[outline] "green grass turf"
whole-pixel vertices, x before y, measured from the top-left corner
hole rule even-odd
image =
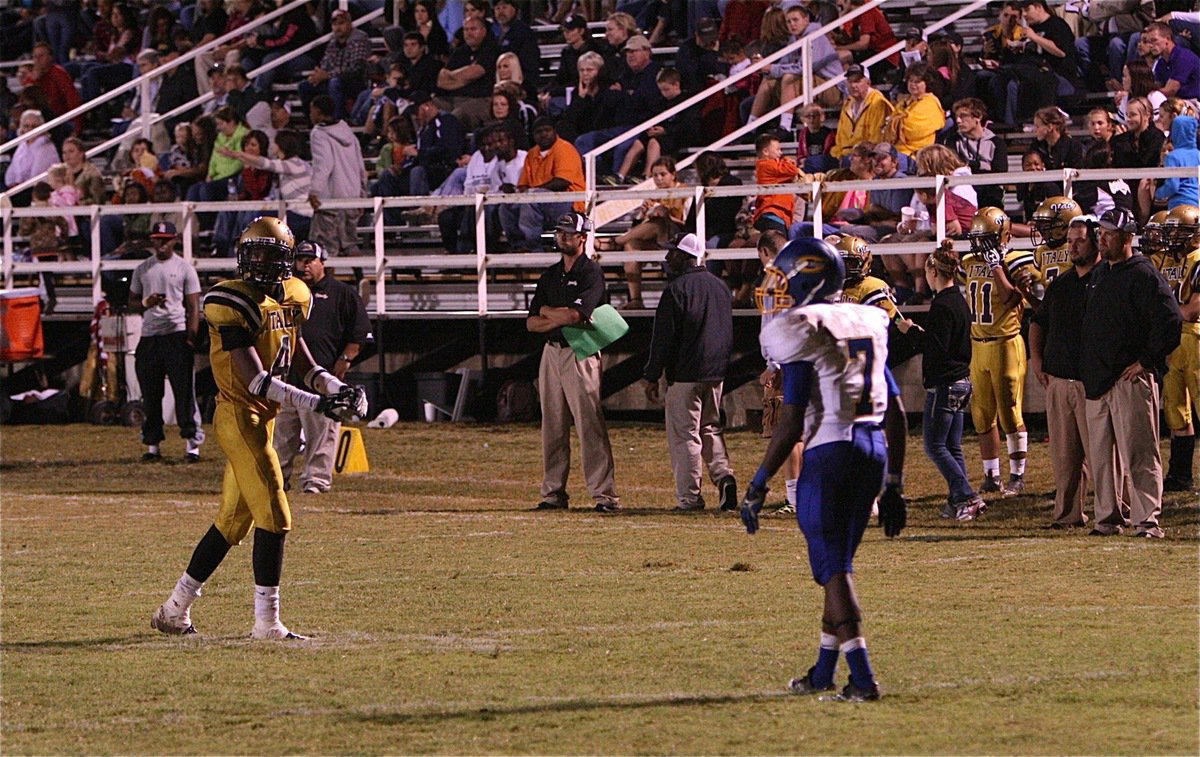
[[[815,652],[822,595],[809,576],[802,536],[789,518],[764,519],[763,531],[749,538],[731,514],[672,515],[672,485],[662,428],[617,427],[612,430],[623,513],[531,513],[540,477],[539,437],[535,426],[465,427],[438,424],[365,431],[371,474],[338,478],[330,495],[295,495],[282,592],[284,621],[312,639],[304,643],[250,642],[252,596],[249,543],[232,551],[193,609],[199,637],[167,638],[150,631],[148,617],[168,593],[215,513],[222,461],[214,442],[200,465],[183,465],[181,441],[167,441],[168,462],[146,465],[132,430],[80,426],[4,429],[0,459],[2,603],[0,747],[6,754],[39,753],[819,753],[1196,754],[1198,750],[1198,510],[1195,496],[1169,495],[1163,519],[1168,539],[1148,542],[1048,530],[1050,480],[1046,444],[1032,443],[1028,497],[994,502],[985,520],[967,525],[937,519],[945,489],[912,437],[907,491],[913,499],[909,529],[896,541],[871,528],[855,562],[871,652],[885,696],[880,703],[854,705],[785,695],[786,681],[808,669]],[[761,457],[764,440],[744,431],[727,437],[742,485]],[[572,478],[576,504],[585,505],[577,462]],[[975,445],[967,440],[973,478],[980,470]]]

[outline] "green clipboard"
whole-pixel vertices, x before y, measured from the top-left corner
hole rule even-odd
[[[578,359],[585,359],[596,354],[622,337],[629,331],[629,325],[611,305],[604,304],[594,310],[589,321],[578,326],[562,326],[561,332]]]

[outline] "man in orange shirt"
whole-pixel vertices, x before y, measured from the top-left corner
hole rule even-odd
[[[796,163],[783,155],[779,139],[776,135],[769,133],[759,136],[756,142],[756,156],[755,179],[757,184],[782,184],[796,182],[799,172]],[[773,195],[759,195],[755,201],[755,208],[752,220],[754,228],[760,231],[776,230],[788,237],[795,204],[795,195],[791,193]]]
[[[527,154],[519,185],[502,187],[505,192],[562,192],[581,191],[585,188],[582,160],[578,152],[572,144],[558,137],[553,120],[543,116],[535,120],[533,130],[534,147]],[[583,211],[583,203],[547,202],[534,204],[517,204],[500,206],[500,218],[502,227],[513,251],[542,251],[542,234],[548,223],[572,210]]]

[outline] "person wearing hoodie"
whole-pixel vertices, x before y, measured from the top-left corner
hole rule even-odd
[[[1197,148],[1197,119],[1190,116],[1177,116],[1172,123],[1170,130],[1170,141],[1173,149],[1164,157],[1163,166],[1169,168],[1192,166],[1200,166],[1200,152]],[[1200,185],[1195,177],[1172,177],[1163,181],[1155,195],[1156,200],[1166,202],[1168,210],[1184,204],[1200,205]]]
[[[695,234],[687,234],[670,244],[664,263],[669,282],[657,306],[648,361],[643,372],[648,398],[659,400],[659,378],[665,373],[667,384],[665,400],[666,432],[676,487],[676,511],[697,511],[705,508],[701,488],[704,467],[718,490],[721,510],[733,510],[737,504],[737,486],[727,457],[720,417],[722,391],[733,346],[732,306],[728,287],[701,264],[703,249]]]
[[[884,141],[883,134],[885,124],[894,107],[881,92],[873,87],[865,69],[853,66],[845,73],[849,96],[843,104],[839,117],[835,141],[831,152],[833,156],[840,159],[848,155],[855,146],[863,142],[878,143]]]
[[[956,153],[974,175],[990,173],[1005,173],[1008,169],[1008,154],[1005,140],[999,138],[984,125],[987,119],[986,105],[977,98],[964,98],[954,103],[952,110],[955,121],[956,130],[952,132],[943,132],[938,141]],[[978,185],[976,189],[979,207],[1004,207],[1004,190],[1002,185]]]
[[[335,104],[329,95],[317,95],[310,104],[312,165],[312,184],[309,200],[314,212],[311,230],[311,240],[322,245],[330,255],[358,255],[357,221],[362,211],[356,209],[334,210],[320,208],[323,200],[358,198],[365,196],[367,177],[360,145],[347,123],[334,117]]]

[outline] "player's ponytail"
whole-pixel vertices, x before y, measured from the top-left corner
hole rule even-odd
[[[950,238],[942,241],[928,258],[926,265],[934,270],[937,275],[952,279],[962,274],[960,256],[954,249],[954,242]]]

